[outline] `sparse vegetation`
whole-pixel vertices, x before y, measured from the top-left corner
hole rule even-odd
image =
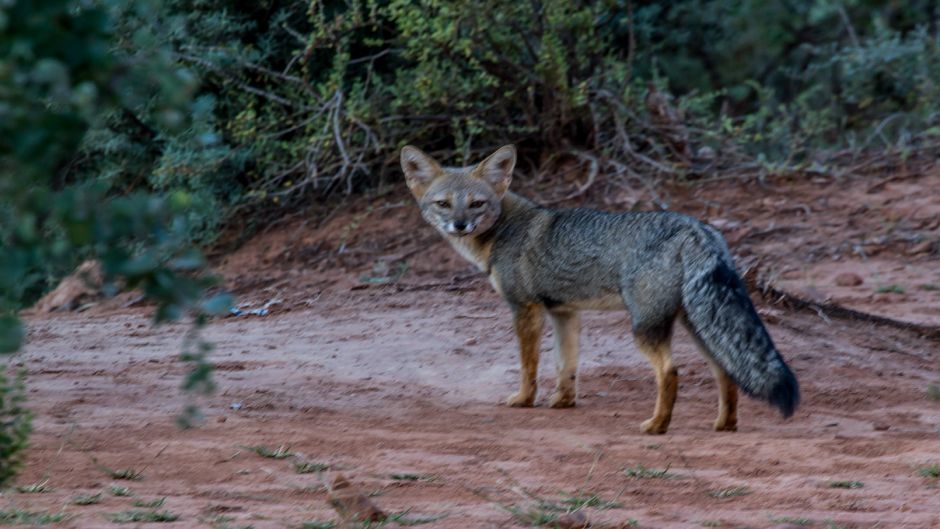
[[[110,521],[116,523],[128,523],[143,522],[147,523],[166,522],[174,522],[180,519],[179,515],[166,510],[161,511],[151,510],[128,510],[110,514],[105,517]]]
[[[77,495],[73,497],[71,502],[73,505],[82,506],[91,505],[100,503],[102,496],[101,492],[100,493],[92,494]]]
[[[436,478],[433,476],[420,474],[410,473],[394,473],[389,475],[389,479],[394,481],[407,482],[428,481],[432,481]]]
[[[325,471],[332,467],[328,464],[306,460],[298,460],[293,463],[294,472],[301,474],[314,473]]]
[[[330,521],[309,521],[301,524],[300,529],[333,529],[337,526],[336,522]]]
[[[936,464],[931,464],[920,466],[917,470],[917,474],[923,477],[933,479],[940,478],[940,467]]]
[[[163,506],[166,498],[160,498],[148,501],[141,499],[132,500],[131,504],[136,507],[151,509],[156,509]]]
[[[604,510],[609,509],[618,509],[623,507],[623,504],[615,501],[609,501],[602,499],[598,494],[576,494],[564,498],[559,502],[562,507],[558,510],[563,510],[569,512],[579,510],[586,507],[595,508]]]
[[[48,485],[48,480],[43,480],[43,481],[27,485],[21,486],[16,487],[17,492],[26,494],[45,493],[50,492],[52,489]]]
[[[129,488],[121,486],[110,486],[109,491],[113,496],[120,497],[126,497],[133,496],[133,492]]]
[[[711,497],[722,499],[742,496],[750,494],[750,490],[745,486],[736,486],[712,491],[708,492]]]
[[[0,510],[0,524],[5,525],[43,525],[59,523],[68,519],[70,517],[65,513],[55,513],[28,511],[17,509],[11,509],[7,510]]]
[[[284,445],[281,445],[275,448],[271,448],[263,445],[257,445],[246,447],[251,451],[262,457],[274,459],[285,459],[293,456],[294,454],[290,452],[290,448]]]
[[[928,384],[926,392],[927,398],[932,401],[940,401],[940,387],[936,384]]]
[[[113,469],[93,459],[93,462],[97,468],[113,479],[118,480],[124,480],[135,481],[143,479],[143,470],[139,470],[134,468],[117,469]]]
[[[813,520],[806,518],[801,517],[779,516],[771,516],[769,520],[773,523],[785,524],[790,524],[802,526],[808,526],[814,524]]]
[[[876,289],[876,293],[888,293],[905,294],[905,288],[898,284],[892,284],[880,286]]]
[[[624,469],[625,474],[630,477],[642,479],[669,479],[677,477],[675,474],[669,473],[669,465],[662,469],[648,468],[641,464],[637,464],[636,466]]]
[[[831,481],[829,484],[830,489],[831,488],[856,489],[864,487],[864,483],[860,481],[842,481]]]

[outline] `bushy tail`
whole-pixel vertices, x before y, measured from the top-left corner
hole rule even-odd
[[[779,409],[784,417],[791,417],[799,402],[799,390],[796,378],[776,349],[754,307],[740,278],[731,266],[718,256],[711,256],[690,267],[687,263],[681,292],[686,321],[692,332],[704,348],[746,394],[765,400]]]

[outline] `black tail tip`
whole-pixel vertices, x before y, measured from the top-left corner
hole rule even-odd
[[[797,379],[789,368],[785,368],[785,372],[778,380],[771,390],[769,400],[772,405],[778,408],[784,418],[788,418],[792,416],[800,401],[800,394]]]

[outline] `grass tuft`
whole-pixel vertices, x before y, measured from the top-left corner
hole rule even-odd
[[[281,445],[276,448],[272,448],[262,445],[248,446],[247,448],[262,457],[276,459],[285,459],[294,455],[287,446]]]
[[[905,290],[903,286],[896,284],[892,284],[886,285],[881,286],[876,289],[876,293],[889,293],[904,294]]]
[[[723,499],[726,498],[738,497],[750,494],[750,490],[745,486],[738,486],[736,487],[732,487],[710,491],[709,495],[715,498]]]
[[[179,515],[166,510],[162,511],[148,510],[128,510],[110,514],[105,517],[110,521],[116,523],[125,523],[146,522],[150,523],[165,522],[173,522],[179,519]]]
[[[388,475],[390,479],[396,481],[410,482],[425,481],[433,481],[436,479],[434,476],[410,473],[396,473]]]
[[[578,495],[576,494],[561,500],[560,504],[564,506],[564,511],[571,512],[579,510],[587,507],[599,509],[603,510],[623,508],[623,504],[613,501],[609,501],[603,500],[598,494],[584,494]]]
[[[43,481],[35,483],[28,485],[20,486],[16,487],[17,492],[22,493],[28,494],[37,493],[44,493],[51,492],[52,488],[48,486],[48,480],[43,480]]]
[[[110,486],[109,491],[113,496],[120,497],[126,497],[133,496],[133,492],[129,488],[121,486]]]
[[[91,495],[91,494],[82,495],[78,495],[72,498],[71,504],[79,506],[91,505],[100,503],[102,495],[101,493]]]
[[[336,522],[330,521],[309,521],[301,524],[300,529],[333,529],[337,526]]]
[[[771,516],[770,519],[771,522],[781,524],[790,524],[802,526],[807,526],[813,524],[813,521],[807,518],[795,517],[791,517],[785,516],[777,517]]]
[[[328,464],[312,461],[302,460],[294,461],[293,467],[295,472],[301,474],[315,473],[328,470],[332,467]]]
[[[96,462],[96,466],[111,478],[117,480],[127,480],[136,481],[142,479],[143,476],[142,471],[133,468],[119,469],[113,469]]]
[[[932,401],[940,401],[940,387],[935,384],[928,384],[926,392],[927,398]]]
[[[839,481],[833,481],[829,483],[829,488],[857,489],[864,487],[864,483],[860,481],[851,481],[841,480]]]
[[[139,499],[132,501],[132,506],[150,509],[156,509],[163,506],[165,500],[165,496],[164,498],[160,498],[149,501],[146,501],[142,499]]]
[[[634,467],[628,468],[624,470],[627,476],[642,479],[669,479],[677,476],[668,472],[669,468],[668,464],[664,469],[647,468],[641,464],[639,464]]]
[[[926,465],[918,468],[917,473],[922,477],[935,479],[940,477],[940,467],[936,464],[932,464],[930,465]]]
[[[68,519],[70,517],[65,513],[55,513],[26,511],[18,509],[12,509],[8,510],[0,510],[0,524],[7,525],[43,525],[59,523]]]

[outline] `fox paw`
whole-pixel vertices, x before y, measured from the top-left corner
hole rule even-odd
[[[535,392],[517,392],[509,397],[506,401],[506,404],[511,407],[532,407],[535,400]]]
[[[668,420],[662,420],[654,417],[642,422],[640,426],[642,432],[647,434],[656,435],[665,434],[668,428],[669,422]]]
[[[723,431],[732,432],[737,431],[736,421],[732,420],[725,420],[719,419],[714,422],[714,431]]]
[[[550,399],[549,406],[552,408],[567,408],[576,406],[576,396],[571,392],[556,391]]]

